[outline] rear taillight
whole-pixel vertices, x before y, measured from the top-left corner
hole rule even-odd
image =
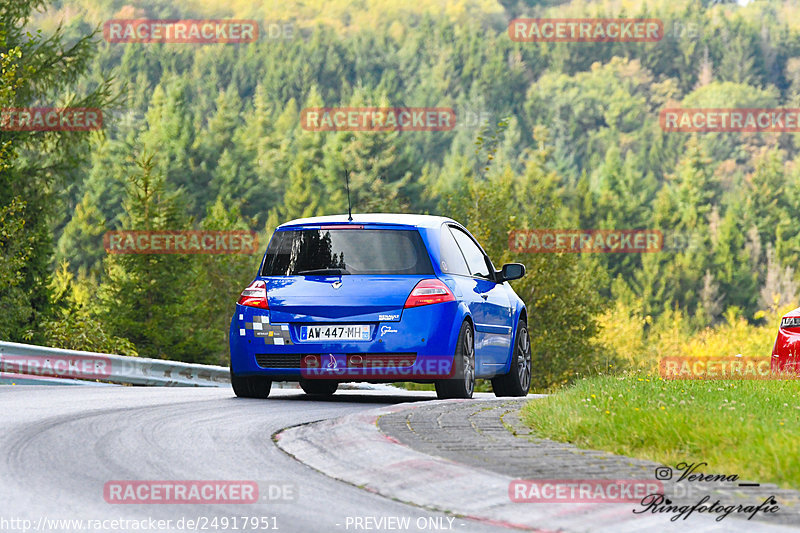
[[[442,281],[435,279],[428,279],[419,281],[405,302],[404,308],[409,308],[445,302],[455,301],[455,297],[448,287]]]
[[[266,283],[260,280],[256,280],[243,290],[237,303],[241,305],[266,309],[269,309],[266,290]]]

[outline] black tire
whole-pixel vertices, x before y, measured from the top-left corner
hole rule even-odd
[[[472,398],[475,385],[475,363],[474,336],[472,326],[468,321],[464,321],[461,327],[454,356],[454,378],[434,382],[438,399],[450,399],[454,398],[465,399]]]
[[[303,391],[308,395],[323,396],[329,396],[334,394],[338,388],[338,382],[329,380],[301,380],[299,384]]]
[[[530,388],[532,371],[531,348],[529,335],[526,324],[523,320],[519,320],[517,328],[517,337],[515,345],[510,368],[507,374],[495,377],[491,381],[494,393],[498,397],[515,397],[527,395]]]
[[[231,382],[234,393],[237,397],[248,398],[256,398],[263,399],[268,398],[271,390],[272,381],[261,376],[237,376],[231,372]]]

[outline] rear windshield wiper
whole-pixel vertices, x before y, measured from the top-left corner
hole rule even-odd
[[[319,269],[305,270],[297,272],[296,275],[348,275],[351,273],[345,269],[341,268],[327,268],[325,269]]]

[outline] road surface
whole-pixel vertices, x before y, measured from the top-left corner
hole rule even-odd
[[[361,531],[497,531],[497,527],[406,505],[332,479],[296,461],[274,445],[272,435],[285,427],[399,403],[435,399],[434,393],[363,391],[339,391],[331,400],[312,400],[298,390],[276,390],[270,400],[236,399],[229,389],[192,388],[0,386],[0,531],[12,531],[236,531],[332,532]],[[258,483],[259,503],[140,503],[108,503],[106,499],[120,496],[165,498],[165,485],[177,490],[173,482],[210,480]],[[132,480],[154,481],[146,493],[132,492]],[[127,492],[109,492],[123,486]],[[234,497],[223,490],[221,498]]]

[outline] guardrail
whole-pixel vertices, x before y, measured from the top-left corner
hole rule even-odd
[[[14,382],[36,384],[60,384],[73,383],[77,380],[123,384],[158,386],[187,386],[216,387],[229,386],[230,380],[228,367],[186,363],[182,362],[69,350],[10,342],[0,341],[0,382]]]

